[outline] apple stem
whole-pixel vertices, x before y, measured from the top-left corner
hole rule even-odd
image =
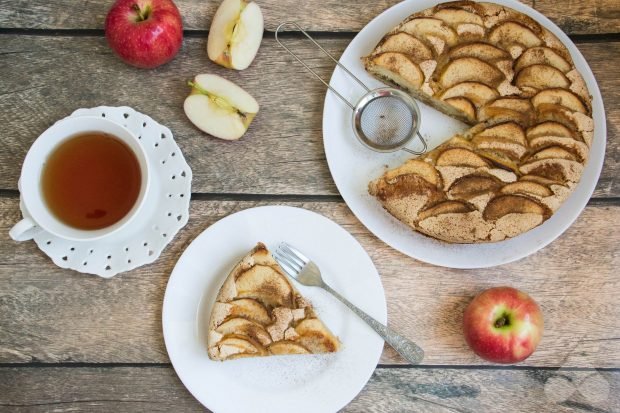
[[[143,9],[141,9],[139,5],[135,2],[131,7],[136,11],[138,16],[136,21],[139,22],[147,20],[150,14],[150,8],[151,7],[147,6]]]
[[[509,324],[509,320],[507,315],[503,314],[505,315],[503,315],[495,321],[495,328],[501,328]]]

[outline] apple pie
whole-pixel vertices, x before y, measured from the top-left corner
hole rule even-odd
[[[258,243],[256,247],[235,266],[220,289],[211,313],[207,343],[209,357],[213,360],[230,360],[245,357],[297,354],[333,353],[339,350],[340,342],[316,315],[310,303],[296,290],[280,268],[264,244]]]
[[[366,70],[376,77],[408,91],[411,95],[444,113],[473,126],[465,132],[449,138],[446,142],[420,158],[410,160],[369,183],[369,192],[378,199],[390,214],[417,231],[444,241],[458,243],[495,242],[519,235],[543,223],[560,207],[578,183],[587,160],[593,137],[591,98],[581,74],[576,70],[569,52],[559,39],[530,17],[504,6],[468,1],[458,1],[439,5],[411,15],[384,37],[369,56],[363,59]]]

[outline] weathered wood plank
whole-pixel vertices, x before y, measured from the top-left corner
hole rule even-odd
[[[359,31],[373,18],[401,0],[357,1],[353,3],[335,0],[326,0],[307,2],[297,2],[290,0],[264,1],[259,2],[263,10],[266,30],[273,31],[281,21],[297,21],[310,31]],[[0,0],[0,28],[70,29],[102,29],[111,2],[104,0],[98,0],[81,3],[78,9],[72,0],[35,1],[19,0]],[[532,6],[547,16],[569,34],[617,33],[620,26],[620,5],[616,0],[582,1],[563,2],[562,7],[557,7],[557,2],[549,0],[523,0],[522,3]],[[177,0],[176,3],[182,13],[185,30],[208,30],[213,16],[221,1]]]
[[[494,268],[468,271],[440,268],[415,261],[395,251],[378,240],[359,223],[344,204],[337,202],[277,202],[313,210],[335,220],[358,239],[376,264],[385,288],[390,325],[417,342],[426,350],[426,365],[475,365],[484,363],[469,351],[462,337],[461,318],[464,308],[474,295],[489,286],[510,285],[528,292],[541,304],[545,317],[546,330],[539,349],[525,364],[538,366],[620,367],[620,309],[617,304],[617,292],[620,287],[617,269],[620,264],[620,234],[609,225],[620,220],[620,207],[593,206],[588,208],[564,235],[540,252],[517,262]],[[31,242],[17,243],[9,241],[7,233],[10,226],[19,219],[17,199],[0,199],[0,346],[0,362],[168,362],[161,331],[161,305],[168,277],[182,251],[200,232],[224,216],[266,202],[192,201],[190,222],[155,263],[108,280],[56,268]],[[382,363],[402,363],[401,359],[390,349],[385,350]]]
[[[620,410],[620,371],[521,370],[493,370],[434,368],[428,369],[378,368],[359,395],[341,411],[350,413],[425,412],[477,412],[488,411],[535,412],[551,411],[560,413],[578,410],[598,412],[611,412]],[[197,412],[205,410],[183,386],[171,367],[87,367],[73,368],[51,367],[29,368],[6,368],[0,368],[0,409],[9,412],[85,411],[90,412],[122,411],[127,412]]]
[[[534,0],[534,7],[535,9],[548,17],[564,31],[569,34],[587,34],[616,33],[620,32],[620,3],[616,0],[576,1],[575,0],[559,3],[553,0]]]
[[[131,68],[115,57],[102,38],[53,38],[33,36],[3,36],[0,45],[0,53],[7,53],[0,61],[0,85],[0,120],[6,132],[4,136],[5,146],[0,155],[0,188],[16,188],[21,162],[33,140],[57,119],[67,116],[76,108],[104,105],[115,106],[128,105],[169,126],[194,171],[193,192],[216,192],[330,194],[337,193],[325,161],[321,135],[322,109],[325,90],[319,82],[313,81],[288,59],[286,54],[272,39],[266,40],[254,65],[242,73],[221,68],[210,62],[206,55],[206,39],[187,39],[179,56],[170,64],[157,70],[147,71]],[[209,137],[193,126],[183,112],[183,102],[190,89],[185,83],[197,74],[207,72],[220,74],[242,86],[257,99],[262,108],[242,141],[230,142]],[[319,71],[327,76],[331,70],[327,62],[313,59],[320,53],[307,47],[299,52],[321,67]],[[329,48],[337,54],[345,48],[346,40],[328,41]]]
[[[0,153],[0,189],[15,189],[22,160],[33,140],[56,120],[68,115],[76,108],[103,105],[128,105],[150,115],[172,129],[194,172],[193,192],[219,193],[302,194],[338,194],[326,164],[321,135],[322,109],[325,90],[269,38],[265,40],[254,65],[242,73],[223,69],[209,62],[206,56],[204,39],[186,39],[182,52],[172,63],[156,70],[146,71],[132,68],[117,60],[101,37],[49,37],[4,35],[0,44],[0,121],[3,126],[3,149]],[[185,82],[201,71],[218,73],[240,84],[256,97],[261,105],[261,110],[246,136],[239,142],[227,142],[208,137],[192,126],[183,113],[182,104],[188,92]],[[583,43],[579,45],[597,76],[604,97],[608,120],[608,141],[606,165],[594,196],[615,197],[620,196],[620,102],[620,79],[612,68],[620,66],[620,42],[604,43]],[[306,41],[287,39],[296,50],[324,76],[328,76],[333,67]],[[339,56],[350,38],[322,40],[329,50]]]

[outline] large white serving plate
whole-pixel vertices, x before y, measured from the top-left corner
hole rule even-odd
[[[557,212],[542,225],[520,236],[499,243],[465,245],[451,244],[435,240],[413,231],[384,211],[379,202],[367,193],[368,182],[380,176],[387,167],[396,167],[412,156],[402,151],[390,154],[375,153],[362,146],[356,139],[352,130],[350,109],[331,92],[327,92],[323,115],[323,134],[325,151],[330,170],[338,189],[348,206],[363,224],[379,238],[394,248],[414,258],[436,265],[457,268],[478,268],[494,266],[517,260],[533,253],[550,243],[565,231],[579,215],[592,195],[603,165],[606,141],[606,124],[602,98],[596,81],[586,61],[572,41],[559,28],[543,15],[515,0],[499,0],[495,3],[508,6],[532,17],[558,37],[568,47],[576,67],[584,78],[592,97],[595,133],[589,159],[580,182],[573,193]],[[421,0],[407,0],[387,10],[373,20],[353,39],[340,58],[340,62],[372,89],[384,85],[365,72],[359,57],[368,55],[381,38],[407,16],[413,13],[437,5],[437,1]],[[467,126],[421,103],[421,132],[430,143],[429,149],[436,146],[454,133],[465,130]],[[356,102],[365,92],[342,69],[336,68],[329,84],[352,102]]]

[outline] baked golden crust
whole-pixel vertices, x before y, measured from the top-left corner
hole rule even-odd
[[[293,286],[281,270],[263,243],[258,243],[256,247],[234,267],[220,289],[211,313],[207,340],[208,354],[211,359],[220,361],[246,357],[293,354],[329,353],[338,351],[341,343],[316,316],[311,305]]]
[[[516,236],[541,224],[559,208],[578,183],[587,159],[593,136],[591,97],[565,46],[551,33],[531,18],[510,8],[491,3],[458,1],[438,5],[410,16],[384,37],[371,54],[363,59],[366,70],[376,77],[405,89],[415,97],[443,112],[474,126],[463,134],[455,136],[431,152],[389,171],[369,184],[369,193],[377,197],[387,211],[414,229],[435,238],[454,243],[493,242]]]

